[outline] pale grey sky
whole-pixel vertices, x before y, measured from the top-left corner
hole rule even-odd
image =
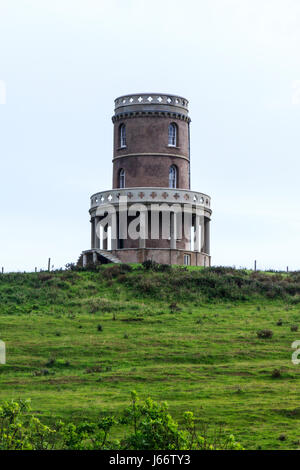
[[[77,259],[81,251],[90,247],[89,198],[92,193],[111,188],[112,130],[113,99],[119,95],[140,92],[167,92],[184,96],[190,100],[191,132],[192,188],[211,195],[213,211],[211,248],[213,264],[251,267],[257,258],[259,268],[300,269],[299,233],[300,229],[300,191],[299,187],[300,157],[299,121],[300,115],[300,2],[295,0],[151,0],[18,0],[0,0],[0,103],[4,84],[6,88],[6,104],[0,104],[0,214],[1,219],[0,264],[7,270],[31,270],[47,266],[48,256],[57,268]]]

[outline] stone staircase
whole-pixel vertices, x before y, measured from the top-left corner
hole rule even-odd
[[[81,254],[78,259],[77,264],[77,265],[82,266],[83,260],[83,254],[88,254],[92,255],[92,253],[97,253],[100,260],[101,262],[101,258],[105,261],[109,263],[119,264],[123,262],[117,257],[113,255],[110,251],[98,249],[90,249],[92,250],[87,250],[82,253]]]
[[[122,262],[119,258],[115,256],[111,253],[109,251],[98,249],[96,249],[92,250],[98,253],[98,254],[108,260],[109,262],[117,264]]]

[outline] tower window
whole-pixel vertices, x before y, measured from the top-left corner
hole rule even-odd
[[[177,126],[175,123],[171,123],[169,126],[168,131],[168,145],[171,146],[177,146]]]
[[[121,148],[126,147],[126,128],[125,124],[121,124],[120,129],[119,127],[120,139],[120,146]]]
[[[169,170],[169,187],[172,188],[176,188],[177,186],[177,167],[174,165],[172,165]]]
[[[123,169],[121,169],[119,173],[119,188],[125,188],[125,170]]]

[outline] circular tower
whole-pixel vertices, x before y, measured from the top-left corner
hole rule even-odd
[[[144,93],[127,95],[116,98],[114,113],[112,120],[114,128],[113,157],[113,176],[112,189],[94,194],[91,198],[90,214],[91,218],[91,249],[83,252],[79,260],[80,264],[104,262],[142,262],[148,259],[167,264],[210,265],[210,238],[209,225],[211,216],[210,197],[202,193],[190,190],[190,118],[188,112],[188,101],[181,96],[156,93]]]
[[[184,98],[178,96],[159,94],[137,94],[119,97],[115,101],[115,113],[112,119],[114,126],[113,171],[113,188],[119,188],[123,183],[122,174],[125,173],[125,181],[126,187],[169,187],[170,167],[174,167],[176,174],[175,187],[182,189],[190,189],[189,134],[189,127],[190,119],[188,115],[188,101]]]

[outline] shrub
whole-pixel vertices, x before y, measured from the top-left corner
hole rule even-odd
[[[99,299],[90,299],[88,303],[89,305],[89,313],[94,313],[98,312],[101,304],[101,299],[99,303]]]
[[[167,298],[171,301],[182,301],[184,298],[192,300],[203,300],[214,301],[219,299],[231,301],[239,300],[244,301],[256,296],[257,297],[280,298],[291,303],[295,296],[300,294],[300,275],[287,277],[280,274],[272,275],[266,273],[258,272],[250,274],[242,270],[237,270],[233,268],[208,268],[204,270],[188,270],[180,266],[174,266],[159,264],[152,260],[146,260],[142,265],[142,271],[138,269],[133,270],[132,275],[126,277],[126,287],[131,289],[137,294],[152,296],[157,295]],[[103,276],[113,277],[109,267],[101,271]],[[151,278],[143,276],[143,272],[151,271]],[[257,311],[262,310],[263,306],[257,305]]]
[[[58,367],[69,367],[71,365],[70,361],[69,361],[65,359],[56,359],[55,362],[55,366]]]
[[[181,310],[180,307],[179,308],[176,302],[174,302],[170,304],[169,308],[171,312],[172,313],[173,313],[177,312]]]
[[[172,270],[172,266],[168,264],[161,264],[156,262],[152,260],[147,260],[143,262],[142,265],[145,270],[150,270],[158,272],[171,272]]]
[[[36,376],[40,376],[49,375],[50,373],[50,371],[46,368],[44,369],[38,370],[33,372],[33,375]]]
[[[292,332],[297,332],[298,330],[298,326],[296,325],[292,325],[290,328]]]
[[[111,280],[118,277],[122,274],[126,274],[128,272],[132,270],[132,268],[130,265],[122,264],[114,264],[113,266],[109,266],[104,269],[101,270],[101,277],[107,280]]]
[[[123,273],[132,272],[133,269],[131,265],[124,263],[119,265],[119,269],[120,273]]]
[[[70,362],[68,360],[62,359],[51,358],[45,363],[46,367],[68,367],[70,366]]]
[[[65,266],[66,270],[74,271],[78,270],[78,268],[76,264],[72,262],[68,263]]]
[[[43,282],[50,280],[53,278],[53,274],[52,273],[44,272],[40,272],[42,273],[38,273],[38,279]]]
[[[86,299],[80,304],[83,306],[90,312],[88,313],[97,313],[98,311],[105,312],[111,312],[111,311],[113,307],[113,302],[107,299],[99,297],[93,297],[91,298]]]
[[[30,409],[30,405],[29,400],[17,400],[19,401],[4,402],[0,407],[0,450],[48,450],[53,448],[53,441],[56,431],[42,424],[38,418],[29,415]]]
[[[258,338],[264,339],[268,339],[272,338],[273,335],[273,331],[268,329],[264,329],[257,331],[257,334]]]
[[[278,325],[276,326],[282,326],[283,324],[283,323],[282,319],[279,319],[276,324]]]
[[[97,329],[97,331],[102,332],[103,330],[103,328],[101,324],[98,324]]]
[[[142,264],[143,268],[146,270],[156,270],[157,266],[158,268],[158,263],[150,259],[145,261]]]
[[[140,402],[135,392],[133,392],[131,405],[123,413],[119,419],[112,415],[100,417],[95,423],[83,422],[79,424],[58,422],[53,429],[42,424],[40,420],[31,415],[30,405],[28,401],[20,401],[4,402],[0,407],[0,450],[48,450],[52,449],[69,450],[169,450],[207,450],[220,449],[241,450],[242,448],[235,440],[233,436],[220,433],[214,435],[211,441],[196,430],[195,419],[193,413],[189,412],[184,413],[182,428],[169,413],[165,403],[160,404],[148,398],[144,403]],[[119,440],[111,439],[110,433],[113,426],[118,426],[118,433],[124,437]],[[121,431],[124,423],[127,427],[125,433]]]
[[[56,359],[54,358],[48,358],[50,359],[46,362],[45,366],[46,364],[46,367],[53,367],[55,365]]]
[[[121,445],[124,450],[165,450],[184,449],[188,450],[197,449],[215,449],[219,448],[226,449],[242,449],[240,445],[236,443],[232,435],[224,439],[214,436],[214,442],[210,442],[196,431],[195,419],[192,412],[185,412],[183,418],[183,426],[181,429],[178,424],[168,412],[168,408],[166,403],[160,404],[149,398],[143,403],[140,402],[136,392],[132,392],[132,403],[125,411],[120,421],[132,427],[132,432],[125,439],[121,441]]]
[[[167,264],[159,264],[156,270],[160,272],[171,272],[172,268],[172,266]]]
[[[144,294],[152,296],[158,294],[160,289],[160,286],[156,280],[152,279],[142,278],[137,283],[137,289]]]
[[[271,378],[279,378],[281,377],[281,373],[279,369],[274,369],[272,372],[271,376],[273,377]]]
[[[123,274],[119,274],[117,277],[117,282],[121,284],[126,282],[127,278],[126,274],[122,273]]]

